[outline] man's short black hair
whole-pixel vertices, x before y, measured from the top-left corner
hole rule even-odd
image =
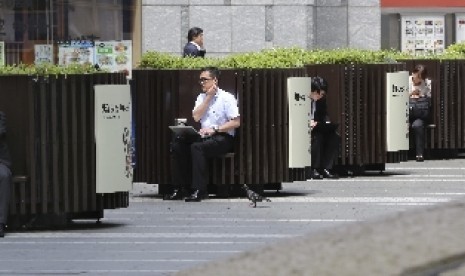
[[[313,77],[311,81],[311,91],[314,92],[319,92],[322,90],[326,92],[327,92],[328,85],[326,80],[318,76],[314,77]]]
[[[210,73],[210,75],[212,78],[216,78],[219,79],[220,72],[218,68],[217,67],[213,67],[211,66],[209,67],[205,67],[201,69],[201,73],[202,72],[206,71]]]
[[[189,42],[191,41],[197,36],[203,33],[203,29],[202,29],[198,27],[192,27],[188,32],[188,37],[187,37]]]

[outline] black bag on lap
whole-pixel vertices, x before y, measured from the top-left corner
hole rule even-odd
[[[421,119],[425,120],[429,118],[430,112],[430,98],[426,97],[423,97],[419,98],[410,98],[409,101],[409,116],[411,120],[417,119]]]

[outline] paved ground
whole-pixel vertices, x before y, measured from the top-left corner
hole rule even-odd
[[[254,250],[278,243],[285,244],[288,239],[319,237],[324,234],[379,220],[385,217],[444,204],[465,197],[465,159],[388,164],[383,176],[376,173],[362,177],[283,184],[284,189],[280,194],[266,193],[272,202],[259,204],[258,208],[251,208],[244,198],[222,199],[212,199],[199,203],[171,202],[162,200],[157,194],[157,185],[135,184],[129,209],[107,210],[100,226],[90,221],[77,221],[74,228],[64,231],[41,231],[8,233],[0,242],[0,274],[7,275],[63,275],[76,274],[107,275],[111,274],[124,275],[138,274],[155,275],[169,275],[181,270],[190,269],[214,261],[223,260],[249,250]],[[280,253],[285,255],[291,253],[287,249]]]

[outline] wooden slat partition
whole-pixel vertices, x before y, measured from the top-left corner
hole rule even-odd
[[[287,77],[320,75],[329,81],[329,114],[332,120],[338,123],[341,136],[341,148],[338,166],[366,166],[384,168],[385,163],[406,161],[408,156],[406,151],[386,152],[386,90],[386,73],[409,70],[413,61],[400,62],[402,63],[361,65],[354,64],[332,65],[310,65],[303,69],[274,69],[224,70],[220,79],[220,87],[235,92],[238,97],[242,123],[237,138],[234,161],[235,184],[267,185],[306,179],[304,169],[288,169],[288,112],[286,90]],[[192,107],[199,90],[197,82],[199,72],[195,70],[134,70],[132,86],[135,101],[136,121],[137,127],[136,144],[137,158],[135,181],[161,184],[160,193],[170,184],[169,145],[171,137],[167,127],[173,123],[175,118],[187,118],[189,123],[195,125],[191,118]],[[433,87],[444,92],[434,94],[434,123],[438,126],[434,130],[434,143],[430,147],[446,149],[465,149],[463,99],[464,61],[425,61],[434,80]],[[228,179],[229,174],[219,175],[219,179]]]
[[[451,152],[455,154],[459,151],[465,149],[465,124],[464,126],[465,114],[464,105],[465,89],[463,84],[465,80],[465,60],[407,60],[406,62],[408,71],[412,71],[415,65],[422,64],[426,66],[429,78],[432,80],[432,115],[429,123],[434,124],[436,128],[428,129],[432,134],[428,134],[433,138],[427,140],[426,148],[435,150],[439,156],[450,156]]]
[[[9,224],[12,228],[37,215],[49,217],[49,221],[54,221],[53,217],[80,218],[99,218],[104,214],[102,209],[128,207],[129,192],[109,194],[96,194],[96,162],[94,130],[94,84],[125,84],[126,80],[123,74],[95,74],[41,77],[19,76],[1,76],[0,107],[7,115],[9,132],[7,138],[13,158],[13,175],[24,176],[26,180],[13,185]]]
[[[385,89],[386,81],[386,73],[405,70],[405,64],[380,64],[322,65],[307,65],[308,76],[320,76],[328,80],[328,113],[333,122],[339,123],[339,132],[341,136],[341,146],[339,164],[345,166],[365,166],[380,165],[390,162],[397,162],[408,159],[406,152],[392,153],[386,153],[386,132],[385,119],[386,93]]]
[[[263,69],[259,70],[222,70],[220,80],[220,87],[235,94],[238,99],[241,118],[241,127],[236,138],[234,162],[234,184],[262,185],[271,184],[279,185],[283,182],[306,179],[304,170],[289,170],[288,165],[288,117],[286,83],[288,77],[297,76],[305,76],[305,69]],[[174,123],[174,118],[188,118],[188,124],[196,126],[191,117],[192,108],[200,89],[198,84],[199,70],[134,70],[133,75],[132,87],[135,98],[136,124],[136,153],[137,158],[135,176],[135,181],[160,184],[160,193],[166,192],[170,183],[170,171],[169,144],[172,137],[167,127]],[[218,178],[228,180],[228,172]]]

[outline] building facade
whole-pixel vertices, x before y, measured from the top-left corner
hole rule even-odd
[[[142,0],[142,52],[152,50],[177,54],[181,54],[183,46],[187,41],[187,34],[190,27],[197,26],[204,29],[204,43],[208,56],[219,56],[229,54],[256,51],[267,48],[282,47],[299,47],[307,49],[320,48],[326,49],[339,48],[347,48],[380,49],[381,25],[379,0]]]
[[[137,1],[133,0],[7,0],[0,0],[0,40],[5,64],[34,63],[34,45],[50,45],[55,46],[61,43],[70,41],[121,40],[131,40],[136,43],[141,40],[137,36],[136,24]],[[57,62],[58,49],[54,47],[55,64]]]
[[[418,54],[443,51],[447,46],[458,41],[465,41],[465,2],[461,0],[412,0],[408,1],[398,0],[72,0],[0,0],[0,49],[3,54],[2,64],[34,63],[36,59],[34,47],[38,45],[53,45],[53,63],[59,63],[58,44],[71,41],[130,41],[132,45],[132,61],[135,66],[143,53],[151,50],[181,55],[189,28],[196,26],[204,28],[204,42],[208,56],[222,56],[233,53],[253,52],[268,48],[285,47],[297,47],[308,49],[358,48],[363,49],[396,49]]]

